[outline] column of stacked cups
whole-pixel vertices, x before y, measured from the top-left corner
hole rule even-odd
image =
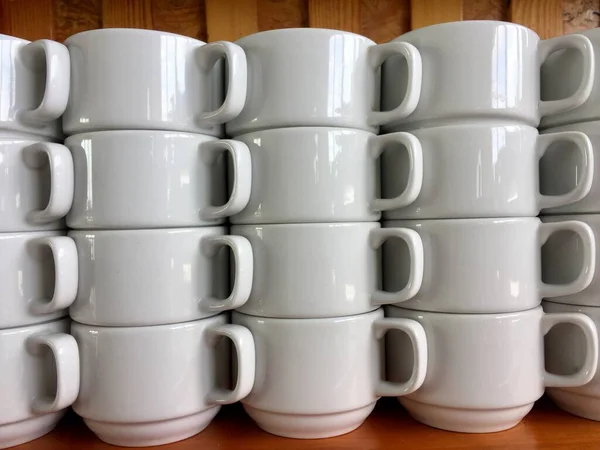
[[[387,137],[403,131],[421,143],[423,163],[423,184],[415,201],[409,206],[384,213],[383,227],[404,227],[417,232],[423,242],[424,278],[414,298],[387,308],[387,317],[414,319],[424,327],[427,338],[429,360],[425,380],[420,388],[399,400],[414,418],[435,428],[474,433],[506,430],[519,423],[549,386],[569,388],[587,384],[596,373],[598,342],[595,323],[583,314],[565,313],[560,309],[541,310],[542,298],[578,294],[591,284],[595,271],[595,239],[591,226],[571,216],[543,224],[537,216],[541,209],[582,201],[590,190],[594,174],[592,144],[585,132],[556,130],[540,136],[537,129],[541,116],[572,109],[588,101],[594,76],[594,56],[589,39],[579,35],[542,40],[531,30],[515,24],[488,21],[448,23],[415,30],[394,41],[413,44],[422,57],[422,91],[416,110],[405,119],[384,128]],[[540,101],[540,64],[552,53],[563,48],[573,52],[575,60],[559,66],[567,71],[578,69],[579,75],[565,91],[548,101]],[[557,145],[567,145],[570,157],[586,161],[575,176],[570,167],[557,162],[549,184],[568,176],[572,183],[558,195],[543,195],[539,188],[539,160]],[[393,291],[404,286],[412,270],[412,253],[395,241],[383,252],[383,288]],[[569,231],[576,236],[576,244],[562,255],[549,257],[555,264],[569,265],[570,280],[542,281],[542,245],[549,239]],[[404,59],[393,57],[383,64],[382,103],[384,111],[402,101],[408,76]],[[388,370],[391,381],[408,379],[413,361],[404,357],[411,344],[404,335],[388,335]],[[384,196],[394,195],[409,179],[405,170],[407,153],[384,153],[382,189]],[[577,340],[544,343],[545,334],[556,325],[570,324]],[[556,352],[577,356],[577,364],[560,363],[545,371],[544,354]]]
[[[600,147],[600,73],[597,67],[591,94],[585,103],[567,112],[559,113],[543,118],[540,127],[544,136],[556,133],[583,132],[590,138],[595,150],[592,158],[580,155],[565,143],[554,146],[541,163],[541,186],[549,194],[562,195],[580,183],[586,172],[595,169],[595,176],[589,194],[575,203],[542,210],[542,221],[549,224],[575,220],[585,223],[592,229],[597,241],[600,236],[600,156],[597,151]],[[582,268],[581,259],[592,258],[598,267],[598,248],[588,247],[573,234],[563,233],[550,238],[544,248],[543,257],[543,273],[545,281],[550,283],[568,283],[577,278]],[[574,92],[585,71],[585,65],[576,51],[566,49],[551,56],[543,66],[542,75],[542,95],[549,100],[555,100]],[[587,355],[582,335],[572,326],[561,326],[551,330],[547,337],[548,347],[546,355],[548,368],[559,373],[573,373],[581,367]],[[573,414],[593,420],[600,421],[600,377],[597,373],[591,382],[581,387],[564,387],[555,385],[547,389],[547,393],[559,407]],[[565,292],[544,302],[544,310],[551,313],[583,313],[600,326],[600,280],[597,270],[591,284],[581,292]],[[578,35],[590,38],[597,63],[600,59],[600,30],[590,30]]]
[[[242,143],[223,139],[224,122],[238,114],[246,98],[246,64],[243,50],[228,42],[205,43],[182,36],[148,30],[106,29],[79,33],[64,41],[70,55],[72,75],[68,103],[63,118],[65,145],[73,156],[75,197],[66,221],[77,250],[79,277],[77,295],[70,309],[73,336],[78,345],[80,364],[73,359],[67,369],[80,379],[80,390],[72,408],[99,438],[114,445],[143,446],[164,444],[184,439],[200,432],[211,422],[221,405],[236,402],[247,394],[254,379],[254,344],[249,330],[228,323],[228,314],[221,313],[247,301],[251,272],[245,271],[251,261],[251,247],[245,238],[228,235],[224,223],[226,217],[241,210],[248,201],[251,173],[248,148]],[[230,343],[237,349],[237,378],[230,381]],[[225,153],[231,154],[233,188],[228,196]],[[230,291],[229,247],[235,268]]]
[[[402,43],[379,45],[364,37],[342,31],[319,29],[289,29],[264,32],[244,37],[236,42],[245,52],[248,63],[247,101],[240,115],[226,124],[228,134],[249,147],[252,161],[252,188],[248,205],[231,219],[231,234],[247,237],[253,252],[253,278],[249,300],[233,313],[233,322],[249,328],[256,344],[256,378],[250,394],[242,400],[245,410],[261,428],[273,434],[295,438],[323,438],[347,433],[359,427],[372,411],[379,396],[398,396],[411,393],[422,384],[428,363],[424,328],[412,319],[385,319],[381,304],[399,302],[412,296],[422,277],[422,259],[416,258],[408,286],[395,292],[381,292],[381,245],[390,238],[401,238],[415,255],[422,255],[421,240],[415,231],[404,228],[380,228],[380,211],[401,207],[413,201],[421,185],[420,153],[416,139],[402,135],[377,137],[379,125],[404,117],[414,109],[420,90],[421,61],[415,47]],[[411,79],[405,103],[387,112],[379,112],[380,64],[390,54],[406,55]],[[405,170],[415,174],[407,187],[393,198],[381,199],[379,157],[385,148],[412,154]],[[404,356],[408,358],[412,375],[396,384],[385,380],[383,336],[391,329],[402,331],[412,343]]]
[[[1,35],[0,71],[3,75],[0,89],[0,362],[0,448],[15,446],[46,434],[53,429],[77,395],[78,380],[67,374],[62,380],[61,390],[53,393],[57,380],[57,372],[63,369],[61,357],[55,349],[60,346],[66,357],[77,357],[77,347],[72,337],[68,335],[70,324],[67,307],[73,301],[77,288],[77,258],[74,244],[66,235],[64,217],[71,205],[73,184],[71,155],[63,146],[56,142],[62,138],[59,118],[66,104],[69,80],[68,54],[63,45],[48,41],[30,42],[8,36]]]

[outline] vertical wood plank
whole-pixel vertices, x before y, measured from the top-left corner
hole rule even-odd
[[[54,0],[54,39],[60,42],[64,41],[69,36],[79,32],[102,27],[102,4],[101,0]]]
[[[410,31],[410,0],[362,0],[360,6],[361,34],[379,43],[387,42],[409,31]]]
[[[102,24],[104,28],[133,28],[152,29],[153,26],[152,21],[151,0],[102,0]]]
[[[463,0],[463,20],[489,20],[508,21],[508,16],[509,0]]]
[[[32,41],[39,39],[53,39],[53,15],[52,0],[0,0],[0,32],[9,35]]]
[[[563,30],[565,34],[582,31],[600,26],[600,15],[593,13],[600,11],[600,0],[566,0],[563,5],[563,20],[564,18]]]
[[[258,20],[258,29],[261,31],[283,28],[298,28],[308,26],[308,14],[307,5],[305,0],[257,0]]]
[[[361,0],[308,0],[308,19],[309,27],[318,28],[324,28],[342,30],[357,33],[361,33],[361,23],[360,12]]]
[[[459,21],[463,19],[463,7],[462,0],[411,0],[411,28],[416,29],[440,23]]]
[[[206,0],[206,25],[208,41],[226,40],[233,41],[246,35],[254,33],[258,31],[258,21],[257,0],[236,0],[234,5],[221,0]]]
[[[509,13],[511,22],[520,24],[530,28],[536,32],[543,39],[549,38],[563,34],[563,0],[511,0]]]
[[[203,0],[152,0],[152,18],[153,28],[156,30],[175,33],[206,41],[205,10],[205,4]]]

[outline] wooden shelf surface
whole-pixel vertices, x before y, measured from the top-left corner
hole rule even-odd
[[[412,419],[394,399],[382,399],[373,413],[360,428],[349,434],[335,438],[316,440],[296,440],[277,437],[260,430],[244,412],[240,405],[224,407],[208,428],[196,436],[174,444],[153,448],[173,450],[276,450],[294,450],[309,449],[313,450],[446,449],[483,449],[487,450],[524,449],[560,449],[585,450],[600,449],[600,423],[576,417],[561,411],[544,398],[538,402],[531,413],[518,426],[505,432],[479,435],[454,433],[434,429],[421,424]],[[96,450],[118,448],[102,442],[95,437],[75,414],[70,412],[53,432],[39,439],[15,448],[15,450],[71,450],[75,449]]]

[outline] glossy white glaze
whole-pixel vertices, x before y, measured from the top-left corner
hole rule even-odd
[[[385,132],[426,127],[451,122],[455,123],[483,119],[506,120],[516,121],[536,127],[544,115],[574,108],[584,103],[590,95],[594,74],[594,61],[591,41],[582,36],[567,35],[540,41],[539,36],[530,29],[516,24],[496,21],[463,21],[435,25],[414,30],[399,37],[391,42],[403,42],[413,44],[421,54],[423,71],[422,93],[415,111],[405,119],[384,127]],[[556,102],[540,102],[540,65],[551,52],[563,48],[574,48],[585,56],[584,77],[576,78],[577,85]],[[382,65],[382,110],[393,108],[405,97],[405,87],[407,83],[407,70],[404,58],[392,57]]]
[[[178,229],[69,231],[69,235],[76,243],[78,250],[80,279],[77,296],[70,310],[71,317],[76,321],[92,325],[123,326],[157,325],[189,321],[214,315],[224,310],[235,308],[244,303],[248,297],[252,278],[252,250],[247,240],[238,236],[226,236],[224,227],[199,227]],[[231,274],[233,288],[229,288],[230,273],[228,255],[223,247],[231,247],[235,266]]]
[[[258,316],[288,318],[315,318],[344,316],[372,311],[382,304],[403,301],[415,295],[419,289],[422,275],[423,253],[418,235],[410,230],[394,229],[382,230],[378,222],[355,222],[348,223],[290,224],[262,225],[237,225],[231,227],[231,234],[245,237],[251,242],[254,263],[252,288],[248,301],[238,309],[242,312]],[[384,241],[393,238],[405,240],[410,250],[407,268],[411,273],[411,282],[393,292],[380,292],[381,269],[380,248]]]
[[[379,396],[405,395],[419,388],[427,370],[426,340],[422,328],[415,321],[383,319],[383,311],[379,309],[370,313],[340,318],[320,319],[274,319],[251,316],[234,312],[232,321],[250,329],[256,345],[256,378],[251,392],[242,402],[246,410],[259,426],[270,433],[293,438],[322,438],[347,433],[361,425],[371,412]],[[413,344],[406,355],[409,365],[414,368],[410,376],[398,383],[385,382],[383,335],[390,329],[401,330]]]
[[[219,405],[238,401],[248,393],[254,379],[254,348],[252,337],[246,328],[226,324],[226,315],[218,315],[204,320],[168,325],[147,327],[119,328],[96,327],[73,323],[71,331],[79,346],[81,357],[81,389],[73,408],[99,438],[114,445],[129,446],[140,446],[160,445],[184,439],[200,432],[208,425],[219,409]],[[230,353],[228,340],[222,337],[230,338],[236,347],[238,375],[234,390],[227,390],[230,377]]]
[[[63,126],[66,134],[109,129],[152,129],[185,131],[220,136],[223,131],[223,123],[238,114],[244,104],[246,93],[246,63],[243,51],[233,44],[226,42],[216,42],[208,44],[198,40],[174,34],[150,30],[109,28],[82,32],[69,37],[65,42],[70,54],[72,78],[69,100],[63,119]],[[229,79],[228,92],[224,94],[224,68],[222,64],[213,65],[223,56],[227,59]]]
[[[248,63],[248,82],[246,103],[240,115],[227,123],[227,133],[233,136],[263,129],[297,126],[329,126],[355,128],[376,132],[381,123],[404,117],[413,111],[421,91],[421,62],[419,54],[413,46],[397,43],[377,45],[371,40],[356,34],[335,30],[307,28],[274,30],[253,34],[242,38],[235,42],[245,51]],[[380,64],[391,55],[402,55],[412,76],[404,83],[408,94],[403,100],[403,104],[393,112],[379,113],[380,89]]]
[[[64,143],[72,151],[75,173],[75,190],[72,208],[67,217],[68,226],[75,229],[132,228],[153,228],[216,225],[224,222],[224,217],[240,211],[247,203],[251,188],[251,164],[248,149],[243,143],[227,140],[218,140],[210,136],[188,133],[141,130],[134,131],[123,130],[117,131],[84,133],[69,137]],[[236,188],[231,196],[227,197],[227,177],[225,160],[222,156],[226,151],[230,153],[234,165],[230,174],[231,182]]]
[[[73,339],[68,335],[70,319],[63,319],[25,327],[0,330],[0,352],[2,364],[0,375],[0,448],[12,447],[35,439],[51,431],[65,413],[65,409],[75,400],[79,386],[77,348]],[[68,400],[66,404],[55,404],[56,408],[40,408],[42,401],[47,406],[46,402],[57,394],[57,385],[66,388],[60,400]],[[64,356],[72,365],[59,364],[62,374],[57,377],[57,364],[53,355],[53,349],[57,357]],[[63,386],[66,381],[69,385]]]
[[[45,232],[9,233],[0,233],[0,328],[19,327],[64,317],[68,314],[68,308],[75,298],[78,284],[77,251],[74,242],[66,236],[66,231],[49,231]]]
[[[413,417],[428,425],[446,430],[476,433],[500,431],[517,425],[543,394],[545,386],[580,386],[590,381],[596,372],[598,357],[598,340],[596,328],[592,320],[581,314],[544,314],[540,306],[526,311],[504,314],[448,314],[417,311],[394,307],[386,307],[386,317],[407,318],[419,322],[425,330],[429,355],[427,375],[423,384],[417,391],[399,399]],[[581,366],[569,374],[563,375],[544,371],[544,336],[554,325],[563,323],[575,324],[585,335],[586,355]],[[401,333],[388,334],[386,342],[388,375],[391,381],[405,380],[412,370],[410,354],[411,344]]]
[[[535,128],[523,125],[504,124],[493,121],[416,129],[409,132],[421,142],[423,160],[423,181],[421,189],[415,201],[405,207],[384,212],[384,219],[478,218],[487,217],[537,216],[542,208],[574,202],[584,198],[591,188],[594,171],[594,157],[592,145],[588,138],[580,133],[556,133],[540,136]],[[578,168],[578,179],[566,189],[560,191],[561,195],[545,196],[539,192],[539,161],[550,148],[552,152],[557,142],[568,148],[569,157],[583,161]],[[414,175],[409,172],[410,156],[407,151],[388,151],[382,154],[382,193],[384,198],[389,198],[403,191],[410,177]],[[571,173],[571,168],[556,164],[553,177],[568,177]]]
[[[582,291],[590,284],[594,276],[596,264],[594,233],[591,228],[584,223],[572,220],[553,224],[542,224],[538,218],[503,218],[385,221],[383,227],[402,227],[415,230],[421,238],[424,250],[424,275],[421,288],[414,298],[396,306],[418,310],[460,313],[498,313],[526,310],[540,305],[542,298],[571,294]],[[552,234],[563,230],[575,232],[584,242],[585,252],[572,256],[579,263],[572,279],[556,283],[542,283],[541,270],[542,246]],[[401,288],[405,285],[411,263],[407,249],[397,241],[391,240],[383,250],[383,286],[386,291],[393,291]]]

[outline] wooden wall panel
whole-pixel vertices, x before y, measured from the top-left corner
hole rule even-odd
[[[258,19],[257,0],[236,0],[232,2],[220,0],[206,0],[206,25],[208,41],[227,40],[233,41],[243,36],[254,33],[258,31]]]
[[[463,0],[463,20],[493,20],[508,21],[509,0]]]
[[[151,0],[102,0],[102,23],[104,28],[135,28],[152,29],[152,7]]]
[[[55,0],[53,12],[54,20],[54,39],[60,42],[64,41],[69,36],[79,32],[102,27],[102,0]]]
[[[315,28],[320,28],[337,29],[357,33],[361,32],[360,8],[361,4],[361,0],[308,0],[308,22],[310,27]]]
[[[0,21],[1,33],[10,35],[33,41],[34,40],[45,38],[54,39],[53,6],[52,0],[0,0]]]
[[[263,31],[284,28],[299,28],[308,26],[308,6],[305,0],[258,0],[257,4],[258,18],[258,30]]]
[[[383,43],[395,38],[409,31],[410,31],[410,0],[362,0],[360,6],[360,11],[361,27],[360,34],[368,37],[378,43]]]
[[[511,0],[510,7],[510,20],[515,23],[521,24],[534,30],[543,39],[549,38],[563,34],[563,0]]]
[[[206,41],[207,39],[205,9],[205,3],[201,0],[152,0],[151,11],[153,29],[175,33]]]
[[[462,20],[463,14],[463,0],[411,0],[411,29],[416,29],[435,24]]]

